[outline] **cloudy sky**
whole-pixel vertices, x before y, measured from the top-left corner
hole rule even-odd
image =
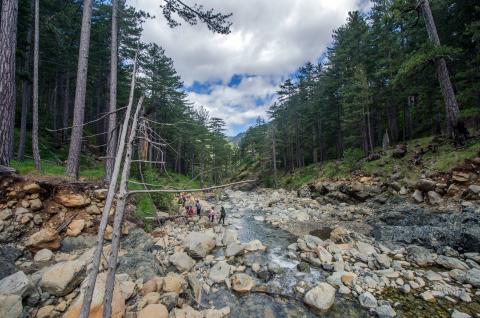
[[[308,61],[316,62],[330,42],[332,31],[344,23],[348,12],[354,10],[365,10],[369,0],[184,0],[190,4],[197,2],[225,13],[232,12],[232,32],[227,35],[212,34],[204,25],[192,26],[185,24],[174,29],[169,28],[161,13],[160,0],[127,0],[129,4],[156,16],[156,18],[147,22],[144,28],[144,41],[154,42],[166,49],[167,55],[173,59],[176,69],[184,81],[190,99],[196,106],[203,105],[213,116],[223,118],[227,124],[227,135],[234,135],[245,130],[259,116],[266,117],[265,113],[275,96],[279,83],[287,78],[301,65]]]

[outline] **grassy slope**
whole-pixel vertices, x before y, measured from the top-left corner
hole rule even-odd
[[[424,174],[428,175],[437,172],[446,172],[457,166],[462,164],[465,159],[475,157],[480,149],[480,141],[478,140],[469,142],[465,148],[459,149],[455,149],[450,145],[441,145],[436,153],[429,152],[423,156],[422,162],[422,166],[413,166],[410,161],[415,151],[421,148],[426,148],[433,139],[430,137],[410,141],[408,145],[408,153],[404,158],[396,159],[392,157],[392,150],[388,150],[380,159],[368,162],[363,160],[353,162],[332,160],[319,164],[313,164],[288,174],[280,175],[277,183],[279,187],[290,189],[297,189],[304,185],[312,182],[316,180],[326,179],[345,178],[350,176],[353,171],[357,171],[382,177],[386,177],[392,174],[394,170],[400,172],[406,179],[415,180],[420,174]],[[259,165],[251,164],[244,164],[235,178],[239,180],[249,178],[253,176],[258,176]]]

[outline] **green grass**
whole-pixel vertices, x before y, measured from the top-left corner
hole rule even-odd
[[[416,180],[421,173],[432,174],[438,172],[448,172],[453,168],[462,164],[465,159],[476,157],[479,153],[480,145],[480,141],[471,141],[463,148],[456,149],[450,144],[446,144],[440,145],[435,153],[428,151],[422,158],[422,165],[415,166],[410,162],[416,150],[422,148],[426,149],[432,140],[431,136],[410,141],[408,147],[408,153],[404,158],[398,159],[392,157],[393,149],[387,150],[380,159],[372,161],[350,159],[348,160],[333,160],[325,162],[321,164],[313,164],[293,172],[279,176],[278,186],[288,189],[297,189],[316,180],[342,178],[348,178],[355,171],[382,177],[387,177],[396,171],[400,173],[406,180]]]
[[[42,168],[41,173],[38,173],[35,168],[33,160],[29,159],[29,160],[20,161],[14,160],[11,162],[11,166],[17,170],[20,174],[25,175],[39,176],[60,177],[65,177],[65,165],[57,164],[51,161],[42,160],[41,164]],[[80,178],[84,178],[90,181],[97,181],[102,179],[104,175],[104,168],[100,165],[95,166],[90,166],[86,167],[80,166]]]

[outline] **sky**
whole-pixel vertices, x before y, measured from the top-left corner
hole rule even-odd
[[[345,23],[348,11],[367,10],[369,0],[185,0],[189,5],[197,2],[207,8],[214,8],[223,13],[233,12],[231,33],[227,35],[214,34],[203,25],[191,26],[185,23],[174,29],[169,28],[160,10],[161,0],[127,0],[127,4],[146,11],[156,17],[144,24],[143,41],[156,43],[165,49],[167,56],[173,59],[175,68],[183,79],[189,100],[197,107],[204,106],[212,117],[220,117],[227,123],[226,134],[232,136],[244,131],[255,122],[258,116],[268,119],[266,112],[274,100],[276,92],[280,83],[291,76],[299,66],[309,61],[316,63],[332,40],[332,31]]]

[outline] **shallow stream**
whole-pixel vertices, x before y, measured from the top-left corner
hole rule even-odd
[[[298,282],[303,281],[309,286],[314,286],[317,282],[325,280],[328,273],[312,266],[309,273],[300,272],[295,268],[299,262],[288,257],[288,245],[297,241],[295,236],[283,230],[273,227],[262,221],[255,220],[254,215],[258,217],[260,213],[249,210],[240,213],[236,213],[229,216],[232,223],[229,227],[238,231],[238,239],[242,242],[248,242],[255,239],[259,240],[268,247],[266,252],[259,252],[249,253],[244,256],[244,265],[250,265],[256,262],[260,265],[276,264],[282,269],[280,273],[271,276],[267,279],[261,279],[247,267],[246,273],[256,278],[256,288],[250,293],[243,295],[232,292],[222,288],[209,294],[203,301],[210,301],[217,307],[229,305],[231,310],[230,317],[238,318],[257,317],[330,317],[334,318],[347,317],[369,317],[368,311],[363,308],[353,299],[337,295],[334,306],[326,313],[315,313],[305,305],[294,289]],[[224,252],[220,249],[216,254],[221,256]]]

